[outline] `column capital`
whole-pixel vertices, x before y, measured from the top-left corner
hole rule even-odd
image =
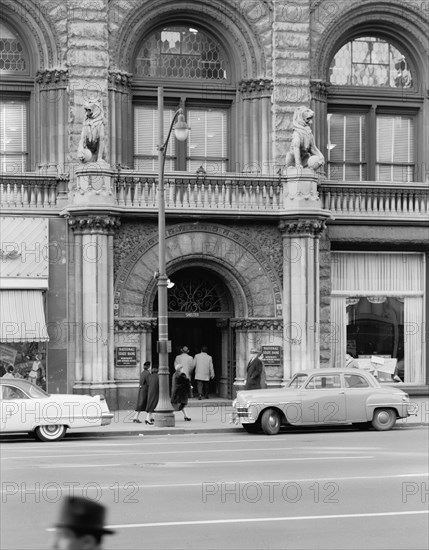
[[[283,330],[283,318],[241,318],[235,318],[230,320],[231,327],[240,330],[254,330],[258,331],[269,330]]]
[[[120,71],[119,69],[110,69],[108,72],[109,86],[109,90],[111,90],[128,93],[131,89],[132,79],[132,74],[124,71]]]
[[[300,219],[288,220],[280,220],[278,227],[284,238],[285,237],[297,236],[302,237],[313,237],[318,238],[326,228],[326,221],[321,219],[313,218],[298,218]]]
[[[272,79],[259,78],[261,79],[252,79],[240,80],[238,88],[244,99],[249,99],[267,97],[271,97],[274,85]]]
[[[139,333],[147,332],[151,332],[157,325],[157,318],[151,318],[129,319],[118,319],[117,317],[114,321],[114,327],[116,332]]]
[[[35,82],[43,89],[55,88],[54,89],[63,87],[64,89],[68,84],[69,78],[69,74],[67,69],[46,69],[36,71]]]
[[[321,80],[314,79],[310,81],[310,89],[312,98],[321,101],[327,101],[328,94],[331,87],[331,83]]]
[[[108,213],[102,214],[79,214],[67,213],[66,216],[69,227],[73,230],[75,234],[82,233],[95,233],[108,235],[112,235],[119,227],[121,223],[119,217]]]

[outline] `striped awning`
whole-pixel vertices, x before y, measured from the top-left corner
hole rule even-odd
[[[0,290],[0,342],[43,342],[49,340],[46,324],[44,308],[43,292],[38,290]]]

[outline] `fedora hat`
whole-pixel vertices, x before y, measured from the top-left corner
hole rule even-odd
[[[260,354],[263,352],[260,349],[256,348],[252,348],[250,351],[251,354]]]
[[[189,348],[187,346],[183,346],[182,348],[182,352],[187,353],[189,353]]]
[[[61,507],[59,519],[55,527],[60,528],[68,528],[82,533],[113,534],[113,531],[104,527],[106,507],[92,500],[86,498],[73,496],[64,499]]]

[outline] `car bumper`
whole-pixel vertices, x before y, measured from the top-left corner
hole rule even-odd
[[[109,425],[111,422],[114,415],[111,413],[106,414],[108,413],[102,415],[101,423],[102,427],[104,425]]]

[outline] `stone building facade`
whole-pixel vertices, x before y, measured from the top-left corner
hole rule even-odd
[[[129,407],[134,402],[141,363],[147,360],[157,363],[158,178],[159,112],[163,111],[164,139],[179,107],[192,129],[186,144],[170,140],[165,159],[166,259],[167,275],[176,285],[168,292],[170,364],[184,344],[195,354],[206,344],[214,358],[216,375],[211,394],[230,398],[243,384],[250,347],[259,346],[265,350],[268,385],[279,386],[302,367],[341,366],[347,350],[366,366],[374,355],[381,357],[386,377],[394,367],[410,388],[428,386],[427,343],[429,210],[428,189],[429,143],[428,16],[420,1],[237,0],[193,1],[151,0],[13,0],[0,0],[0,57],[2,126],[0,192],[2,227],[1,297],[12,309],[27,291],[39,305],[31,325],[28,311],[21,319],[4,316],[0,343],[3,363],[22,364],[36,352],[44,353],[49,391],[105,393],[112,407]],[[294,112],[303,105],[314,110],[313,134],[326,162],[322,169],[289,171],[284,162],[291,143]],[[104,112],[104,159],[83,163],[77,158],[86,105],[97,101]],[[31,251],[37,249],[50,268],[43,271]],[[33,329],[43,323],[46,330]]]

